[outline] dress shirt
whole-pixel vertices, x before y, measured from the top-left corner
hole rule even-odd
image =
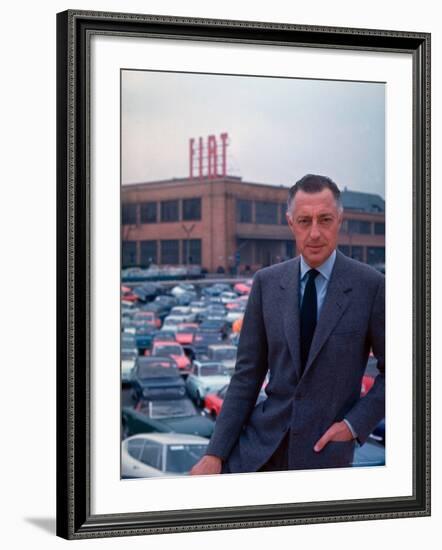
[[[317,298],[317,321],[319,318],[320,314],[326,295],[329,282],[336,258],[336,251],[335,249],[325,262],[318,267],[314,268],[320,273],[315,279],[315,282]],[[300,297],[299,304],[301,306],[304,293],[308,278],[308,272],[312,269],[306,262],[301,254],[300,263]]]
[[[325,300],[329,282],[336,258],[336,250],[334,250],[323,264],[315,268],[319,273],[316,277],[314,282],[315,282],[317,297],[317,322],[319,319],[320,313]],[[300,295],[299,306],[301,307],[303,297],[308,278],[308,272],[312,269],[306,262],[303,256],[301,254],[300,263],[300,290],[299,288]],[[344,418],[343,420],[350,430],[355,440],[357,436],[350,422]]]

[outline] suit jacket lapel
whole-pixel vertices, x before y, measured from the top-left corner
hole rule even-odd
[[[300,258],[296,257],[293,261],[289,261],[287,272],[281,282],[281,288],[284,290],[282,294],[282,308],[281,312],[283,317],[284,331],[290,353],[299,380],[301,372],[300,355],[300,330],[299,307],[299,287],[300,265]]]
[[[343,254],[337,251],[335,263],[329,283],[326,296],[315,331],[312,342],[307,363],[304,370],[304,374],[306,373],[321,350],[327,339],[349,304],[352,285],[346,270],[347,260]]]

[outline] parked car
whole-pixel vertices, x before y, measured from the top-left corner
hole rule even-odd
[[[251,284],[242,283],[238,283],[234,285],[234,291],[238,294],[245,295],[250,293],[251,289]]]
[[[140,326],[136,329],[135,336],[137,349],[142,353],[147,349],[151,347],[154,333],[154,329],[149,326]]]
[[[143,321],[150,326],[154,328],[159,328],[161,325],[161,320],[156,316],[155,312],[151,311],[139,310],[133,315],[133,319],[136,320]]]
[[[204,399],[204,410],[212,419],[216,419],[219,414],[221,410],[224,399],[228,388],[228,384],[227,384],[215,393],[207,393]]]
[[[171,358],[165,357],[138,357],[134,366],[131,372],[130,380],[134,394],[134,402],[143,398],[164,397],[179,397],[185,395],[185,386],[177,365]]]
[[[209,418],[197,410],[191,400],[186,397],[180,397],[178,398],[164,398],[144,399],[139,401],[135,407],[123,407],[122,412],[122,433],[123,439],[139,433],[164,432],[172,432],[199,435],[205,437],[211,437],[214,427],[214,422]]]
[[[223,404],[228,387],[228,383],[215,393],[207,393],[204,400],[204,412],[214,420],[216,419],[219,414]],[[265,387],[268,381],[265,381],[257,397],[256,404],[258,404],[267,399],[267,395],[265,391]]]
[[[124,351],[133,351],[137,352],[136,340],[135,335],[131,333],[123,332],[121,335],[121,350]]]
[[[121,474],[122,478],[134,478],[167,477],[188,474],[191,469],[205,453],[209,440],[203,437],[193,435],[172,433],[154,433],[150,434],[139,434],[125,439],[122,443],[122,459]]]
[[[236,321],[241,321],[240,325],[242,325],[242,320],[244,316],[245,308],[244,310],[232,311],[232,310],[227,314],[226,319],[227,322],[232,325],[232,330],[235,330],[234,325]],[[237,332],[241,329],[235,331],[237,331]]]
[[[121,349],[121,380],[123,387],[127,387],[127,386],[131,385],[131,374],[136,362],[137,356],[138,358],[138,353],[137,349],[133,350],[127,350]]]
[[[177,342],[160,341],[156,341],[153,345],[151,355],[153,357],[157,356],[164,357],[168,357],[172,358],[177,365],[181,373],[188,373],[190,369],[191,365],[189,358],[186,355],[182,346]]]
[[[176,330],[177,332],[179,326],[184,322],[188,321],[188,320],[185,316],[175,315],[169,315],[165,317],[161,330],[164,331],[172,332],[176,333]]]
[[[192,313],[198,314],[205,310],[207,306],[206,302],[202,300],[197,300],[199,301],[194,301],[190,302],[189,306]]]
[[[385,446],[386,435],[385,434],[386,429],[385,426],[385,419],[384,419],[382,420],[381,420],[373,431],[370,435],[370,439],[372,439],[384,445]]]
[[[125,302],[137,302],[138,300],[138,296],[131,291],[133,290],[129,287],[123,286],[121,288],[121,300]]]
[[[234,300],[229,302],[225,304],[226,309],[229,310],[241,309],[245,309],[246,306],[248,301],[248,295],[243,295]]]
[[[175,334],[175,338],[177,342],[183,345],[189,345],[193,344],[195,334],[198,329],[198,324],[194,323],[185,323],[180,326]]]
[[[385,447],[378,442],[372,440],[368,440],[361,446],[357,446],[355,450],[352,466],[355,467],[380,466],[385,466]]]
[[[195,402],[198,407],[203,408],[204,404],[204,399],[207,393],[214,393],[229,383],[231,377],[224,365],[218,362],[200,361],[195,361],[192,366],[190,373],[186,381],[186,387],[189,397]]]
[[[153,332],[152,341],[152,346],[157,342],[161,341],[176,342],[175,336],[175,332],[171,331],[159,330],[154,333]]]
[[[208,360],[222,363],[232,373],[236,365],[237,347],[233,345],[225,344],[214,344],[208,346],[207,356]]]
[[[214,332],[220,334],[222,339],[226,338],[229,332],[229,324],[225,320],[225,318],[215,318],[211,317],[213,318],[207,319],[207,318],[202,321],[199,327],[201,331]]]
[[[222,305],[232,301],[233,300],[235,300],[238,296],[235,292],[229,291],[224,291],[226,292],[222,292],[220,296]]]
[[[192,312],[190,307],[188,306],[177,305],[172,308],[170,312],[170,315],[176,317],[180,317],[182,318],[182,322],[194,322],[196,318],[196,314]]]
[[[178,304],[179,305],[183,305],[187,306],[193,301],[197,299],[197,293],[194,291],[188,291],[176,297]]]
[[[172,288],[170,291],[170,294],[176,297],[178,297],[189,292],[195,291],[195,285],[191,283],[180,283]]]
[[[207,330],[202,330],[200,327],[195,334],[193,346],[197,357],[201,357],[207,355],[208,347],[212,344],[222,343],[223,338],[221,333],[217,331]]]

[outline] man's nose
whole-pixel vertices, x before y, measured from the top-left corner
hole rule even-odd
[[[313,220],[310,232],[310,238],[313,239],[317,239],[320,237],[320,233],[319,228],[316,222],[314,221]]]

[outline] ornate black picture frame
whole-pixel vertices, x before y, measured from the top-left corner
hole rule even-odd
[[[423,516],[430,514],[430,34],[422,33],[292,25],[286,24],[79,11],[69,10],[57,15],[57,350],[57,535],[71,539],[224,529]],[[91,510],[91,456],[90,433],[91,402],[90,245],[90,221],[94,214],[90,207],[90,100],[89,96],[90,40],[95,34],[139,37],[152,36],[166,40],[189,40],[262,44],[285,47],[302,47],[411,54],[413,62],[413,244],[413,496],[283,504],[273,504],[164,511],[92,515]]]

